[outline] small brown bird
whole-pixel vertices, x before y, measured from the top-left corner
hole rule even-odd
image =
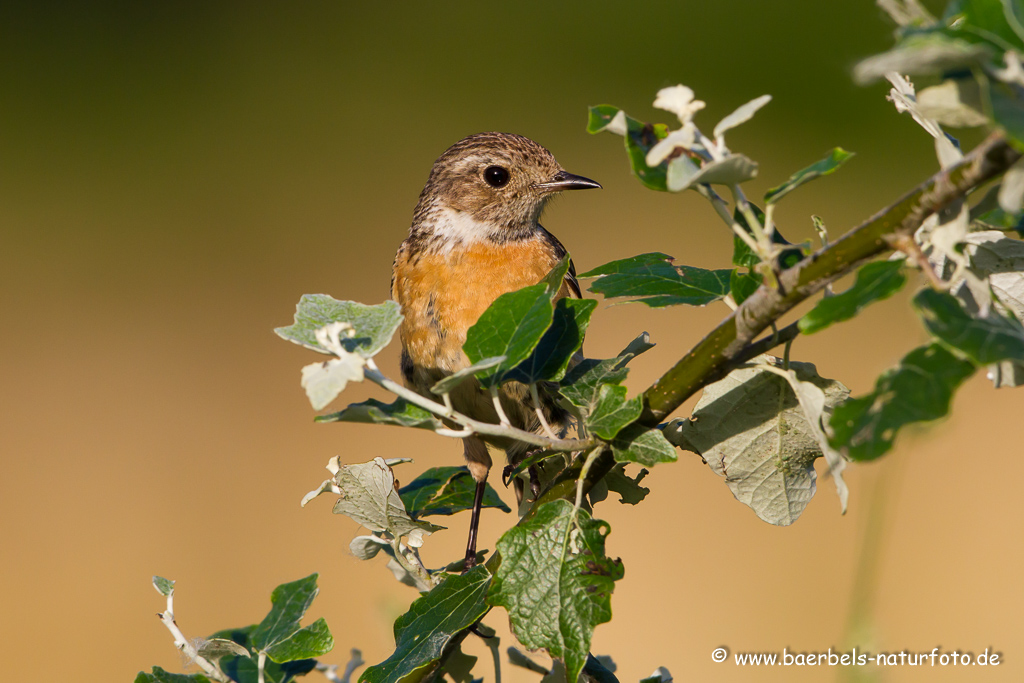
[[[566,172],[548,150],[528,138],[512,134],[490,132],[469,136],[453,145],[436,160],[416,207],[410,233],[399,249],[393,266],[392,297],[401,305],[404,318],[399,332],[403,350],[401,368],[405,385],[432,399],[430,389],[437,381],[471,364],[462,349],[468,330],[498,296],[539,282],[567,253],[563,245],[537,222],[548,199],[564,190],[602,187],[592,180]],[[465,459],[477,486],[467,547],[466,568],[475,564],[477,528],[486,479],[492,462],[484,441],[477,437],[463,438]],[[513,427],[534,431],[542,429],[527,387],[515,381],[501,386],[500,402]],[[500,422],[490,395],[475,379],[461,383],[450,395],[455,410],[481,422]],[[553,429],[564,429],[568,415],[549,398],[540,406]],[[508,461],[515,464],[527,451],[526,444],[497,440],[490,443],[505,450]],[[582,296],[571,264],[556,298]]]

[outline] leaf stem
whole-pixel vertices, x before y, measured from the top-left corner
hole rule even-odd
[[[388,378],[381,372],[372,359],[367,359],[364,374],[366,378],[411,403],[438,416],[452,421],[470,430],[476,434],[508,438],[541,447],[547,450],[562,452],[580,451],[592,448],[597,441],[593,438],[575,439],[555,439],[511,426],[498,425],[475,420],[456,411],[450,410],[443,405],[421,395]],[[468,435],[460,430],[442,435],[463,438]]]
[[[206,675],[222,683],[231,683],[231,679],[215,665],[204,657],[200,656],[195,648],[185,637],[176,623],[173,611],[173,593],[167,596],[167,607],[165,611],[157,615],[165,626],[172,634],[176,648],[183,652],[189,660],[195,662],[203,671]]]

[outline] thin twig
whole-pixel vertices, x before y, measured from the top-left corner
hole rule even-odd
[[[536,414],[542,427],[549,438],[554,439],[558,438],[547,421],[542,410],[537,385],[534,381],[530,385],[531,397],[533,401]]]

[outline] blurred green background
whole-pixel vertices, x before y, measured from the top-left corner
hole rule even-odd
[[[0,534],[0,670],[6,680],[126,681],[154,664],[181,671],[170,636],[153,616],[164,604],[149,584],[152,573],[179,580],[175,612],[186,635],[197,636],[262,619],[273,586],[319,570],[322,590],[310,617],[326,616],[338,643],[328,661],[344,664],[351,646],[375,663],[392,651],[391,624],[416,595],[393,581],[382,560],[359,562],[346,550],[358,527],[320,501],[300,510],[298,500],[324,478],[328,458],[416,457],[397,474],[406,481],[426,467],[460,462],[459,445],[432,435],[358,425],[315,425],[298,376],[312,355],[273,336],[272,327],[289,323],[300,294],[317,291],[373,304],[387,298],[391,262],[434,158],[470,132],[499,129],[528,135],[551,149],[567,169],[603,182],[604,191],[567,196],[549,209],[543,222],[568,246],[581,270],[644,251],[662,250],[693,266],[726,267],[732,249],[730,236],[697,194],[669,195],[646,191],[630,176],[619,138],[585,134],[586,106],[611,102],[644,119],[671,120],[650,107],[658,88],[684,82],[709,104],[696,121],[706,130],[735,107],[766,92],[775,100],[730,137],[730,146],[762,162],[753,197],[839,144],[859,155],[839,172],[786,199],[777,218],[793,241],[812,238],[811,213],[819,213],[837,236],[935,171],[931,140],[885,101],[886,87],[857,88],[848,75],[856,60],[890,46],[890,24],[871,2],[690,2],[640,3],[126,3],[116,6],[9,4],[0,9],[0,409]],[[773,528],[757,520],[695,456],[657,468],[645,481],[653,493],[638,509],[607,501],[597,511],[613,525],[607,547],[628,569],[613,598],[614,621],[597,629],[593,650],[615,656],[622,681],[637,680],[663,664],[681,681],[833,681],[836,669],[745,668],[711,662],[711,649],[820,651],[846,646],[851,608],[865,608],[872,628],[855,643],[874,651],[995,648],[1006,662],[970,680],[1020,681],[1024,517],[1019,501],[1021,393],[993,391],[979,374],[958,394],[952,419],[906,435],[888,460],[852,470],[850,513],[841,517],[831,481],[824,480],[803,518],[793,528]],[[859,391],[924,337],[903,295],[873,307],[855,321],[797,342],[793,354]],[[587,340],[589,355],[610,355],[645,328],[660,346],[636,362],[629,385],[640,391],[727,313],[725,307],[659,310],[601,304]],[[887,481],[872,602],[854,599],[854,582],[872,489]],[[468,518],[460,514],[428,542],[423,554],[433,567],[459,555]],[[964,670],[903,667],[883,672],[890,681],[965,681]],[[481,545],[490,549],[511,518],[486,511]],[[380,393],[358,384],[343,397],[353,402]],[[506,681],[537,681],[536,675],[506,668]],[[397,375],[397,352],[389,348],[380,365]],[[503,615],[487,619],[512,644]]]

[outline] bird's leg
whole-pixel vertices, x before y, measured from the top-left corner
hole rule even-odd
[[[466,553],[463,574],[475,566],[476,562],[476,546],[480,515],[482,507],[482,501],[486,486],[486,481],[479,481],[476,486]]]
[[[476,565],[476,549],[478,530],[483,498],[486,486],[486,481],[492,462],[485,443],[475,437],[468,437],[463,440],[464,446],[464,453],[468,468],[476,483],[476,487],[464,566],[464,573]]]

